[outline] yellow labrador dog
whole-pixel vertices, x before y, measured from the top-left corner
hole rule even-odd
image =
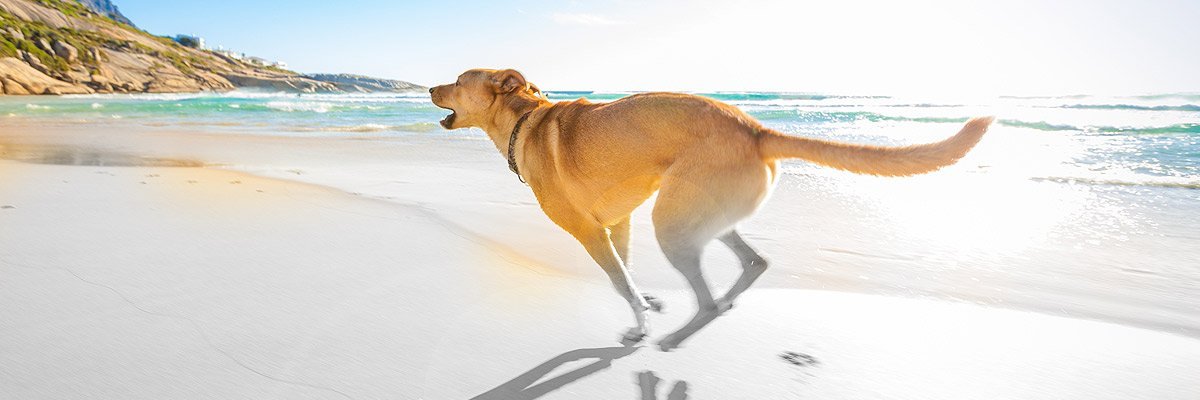
[[[625,344],[640,342],[648,333],[646,311],[662,308],[656,299],[639,293],[627,270],[631,212],[657,191],[658,197],[651,214],[658,243],[672,265],[685,277],[697,297],[698,311],[688,324],[657,342],[667,352],[732,306],[735,300],[767,269],[767,262],[748,245],[734,228],[738,222],[753,214],[773,189],[781,159],[795,158],[851,172],[885,176],[906,176],[930,172],[957,162],[982,138],[993,118],[972,118],[956,135],[937,143],[896,147],[871,146],[788,136],[766,127],[733,106],[699,96],[670,93],[642,93],[604,104],[585,100],[551,103],[516,70],[473,69],[461,74],[455,82],[430,89],[433,104],[452,111],[440,124],[447,129],[474,127],[484,130],[517,175],[529,184],[547,217],[582,243],[632,309],[637,324],[622,337]],[[699,267],[703,250],[714,237],[732,249],[740,260],[743,272],[725,295],[715,299]]]

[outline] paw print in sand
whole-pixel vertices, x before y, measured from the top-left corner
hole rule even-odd
[[[784,352],[779,356],[785,361],[793,365],[801,367],[814,366],[820,363],[814,356],[795,352]]]

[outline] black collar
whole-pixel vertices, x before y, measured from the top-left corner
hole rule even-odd
[[[518,134],[523,124],[533,111],[525,112],[517,121],[512,131],[508,147],[507,160],[511,171],[517,175],[519,180],[523,183],[527,183],[526,182],[520,173],[515,158],[515,146]]]

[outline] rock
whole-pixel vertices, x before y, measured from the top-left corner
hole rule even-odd
[[[333,84],[343,91],[352,92],[403,92],[426,91],[426,87],[403,81],[370,77],[361,75],[349,74],[310,74],[303,77],[318,81],[327,82]]]
[[[58,95],[69,94],[74,93],[68,90],[65,90],[61,87],[48,87],[43,90],[41,94]]]
[[[7,31],[10,36],[14,39],[19,40],[25,40],[25,36],[21,33],[21,31],[13,27],[7,27],[6,31]]]
[[[19,82],[25,87],[26,91],[30,94],[43,94],[48,86],[44,82],[34,81],[28,81],[26,82]]]
[[[76,66],[65,73],[66,74],[58,79],[71,83],[83,83],[91,81],[91,73],[87,69],[80,66]]]
[[[56,54],[53,48],[47,39],[43,37],[44,38],[38,38],[36,41],[37,46],[41,49],[49,54]]]
[[[43,72],[47,72],[48,68],[42,64],[40,60],[35,56],[29,52],[21,51],[20,54],[23,60],[36,70]]]
[[[75,62],[78,56],[78,53],[77,49],[69,44],[59,40],[56,40],[53,44],[53,53],[63,58],[70,62]]]
[[[342,91],[332,83],[318,81],[296,75],[254,75],[230,73],[222,76],[237,87],[245,87],[260,88],[290,92],[309,93],[335,93]]]
[[[20,20],[41,22],[55,29],[68,28],[78,29],[85,28],[92,25],[84,20],[78,19],[73,20],[62,12],[56,9],[51,8],[33,1],[13,0],[0,0],[0,9],[7,12]]]
[[[119,22],[133,26],[133,23],[120,12],[117,6],[116,6],[109,0],[79,0],[82,4],[91,10],[98,13],[109,17]]]
[[[193,81],[182,79],[156,77],[155,80],[148,82],[145,91],[149,93],[165,93],[194,92],[199,91],[201,88]]]
[[[90,81],[95,84],[103,86],[104,85],[110,85],[111,81],[110,77],[106,76],[102,73],[93,73],[90,77]]]
[[[3,93],[10,95],[27,95],[31,94],[24,86],[17,82],[11,79],[7,78],[2,78],[0,82],[3,86]]]
[[[85,94],[94,91],[86,86],[68,83],[57,80],[35,69],[21,60],[10,57],[0,58],[0,80],[4,81],[5,93],[16,94],[23,91],[21,94]],[[23,90],[17,88],[14,83],[20,86]]]
[[[411,83],[351,75],[331,75],[316,79],[300,76],[293,72],[274,68],[260,68],[250,65],[233,55],[183,47],[165,42],[140,30],[132,29],[69,5],[76,0],[0,0],[0,11],[6,20],[27,21],[45,25],[49,29],[38,28],[36,33],[25,34],[12,24],[4,22],[0,34],[31,42],[21,45],[37,47],[54,57],[53,63],[44,55],[20,51],[15,58],[0,57],[0,77],[15,82],[0,89],[4,93],[85,93],[91,91],[140,92],[146,91],[169,92],[222,91],[243,87],[306,93],[354,91],[406,91],[424,89]],[[92,11],[129,24],[112,4],[113,0],[77,0]],[[98,43],[93,47],[76,47],[72,43]],[[67,68],[61,68],[60,60],[65,60]]]

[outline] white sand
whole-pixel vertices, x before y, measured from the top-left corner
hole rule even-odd
[[[549,227],[526,190],[509,175],[489,144],[462,140],[451,153],[427,148],[428,142],[320,140],[162,135],[93,145],[126,152],[197,158],[267,175],[332,182],[390,200],[211,168],[122,167],[41,165],[0,160],[0,207],[0,248],[0,397],[20,399],[63,398],[148,399],[181,398],[522,399],[641,399],[649,370],[659,379],[658,398],[681,398],[683,386],[692,399],[777,398],[880,399],[1195,399],[1200,391],[1200,340],[1160,331],[961,303],[782,288],[790,278],[774,271],[735,308],[673,353],[616,347],[618,334],[630,323],[627,310],[577,244]],[[634,261],[641,285],[667,301],[669,314],[653,316],[657,338],[691,315],[691,296],[656,254],[644,219],[635,232]],[[729,255],[714,251],[706,260],[712,281],[729,282],[734,273]],[[809,261],[767,250],[777,266]],[[816,360],[795,365],[779,356],[790,351]],[[66,153],[89,165],[97,158],[77,151]],[[767,230],[748,232],[771,247]],[[120,164],[128,159],[98,157]]]

